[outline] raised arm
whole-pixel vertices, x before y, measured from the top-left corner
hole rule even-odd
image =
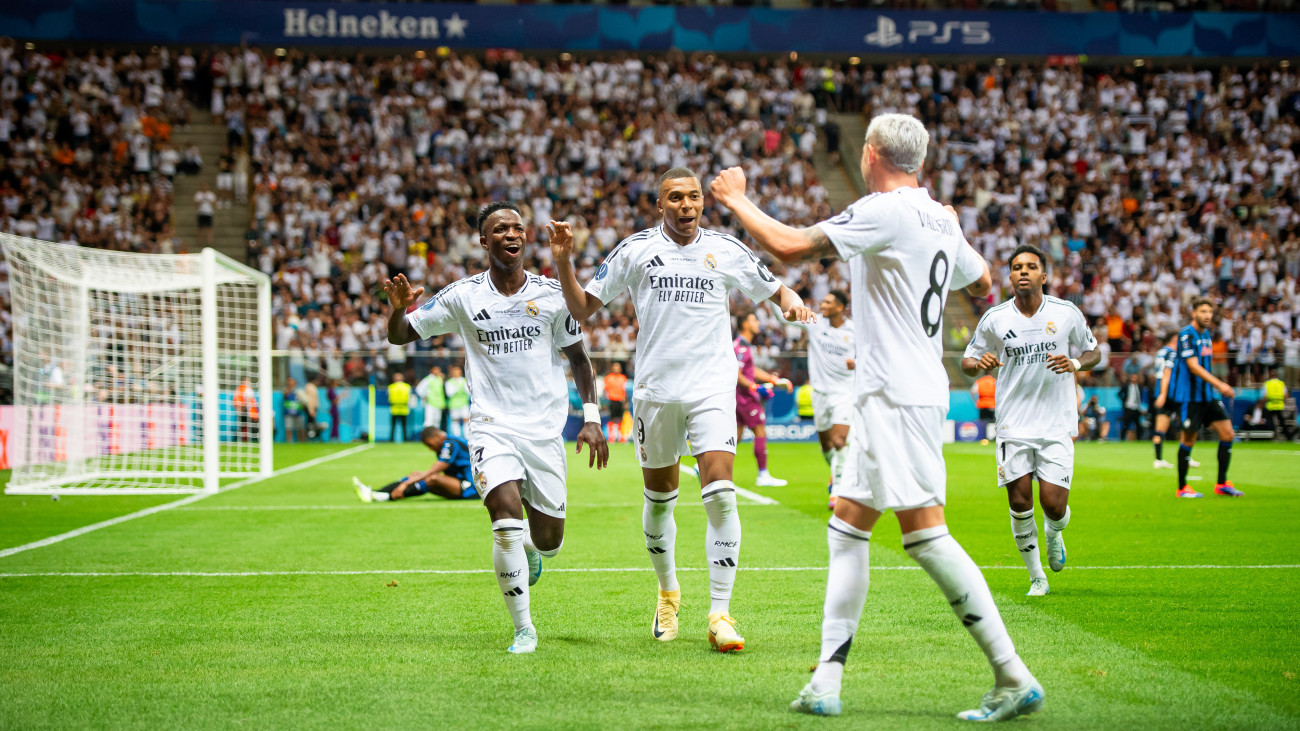
[[[576,438],[576,453],[580,453],[585,442],[589,447],[589,467],[594,465],[598,469],[603,469],[608,463],[608,448],[600,421],[594,371],[584,344],[580,340],[562,349],[569,361],[573,378],[584,407],[584,424]]]
[[[584,321],[603,306],[601,299],[585,291],[577,280],[572,261],[573,236],[570,224],[552,220],[546,227],[555,266],[557,280],[560,282],[565,302],[571,316],[577,321]]]
[[[424,291],[423,286],[412,290],[410,283],[403,274],[399,273],[391,279],[385,279],[383,285],[389,301],[390,309],[387,329],[389,342],[396,345],[403,345],[420,339],[418,334],[411,328],[405,316],[407,307],[414,303]]]
[[[745,196],[746,179],[743,170],[737,166],[722,171],[710,184],[710,191],[717,202],[730,210],[753,240],[762,248],[784,263],[791,264],[809,260],[836,256],[836,252],[824,232],[817,226],[798,229],[779,222],[767,215]]]

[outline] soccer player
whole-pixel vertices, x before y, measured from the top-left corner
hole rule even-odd
[[[1074,442],[1079,423],[1073,373],[1090,370],[1100,362],[1100,349],[1082,313],[1072,303],[1044,294],[1048,266],[1044,252],[1026,243],[1014,250],[1008,261],[1013,298],[987,310],[977,325],[961,362],[962,371],[971,376],[997,368],[996,455],[998,483],[1008,491],[1012,534],[1032,581],[1027,596],[1045,596],[1050,590],[1040,559],[1033,498],[1033,479],[1038,479],[1050,568],[1058,573],[1066,564],[1066,551],[1061,534],[1070,521],[1069,496],[1074,463]],[[1081,353],[1072,359],[1071,350]]]
[[[754,445],[753,450],[758,469],[755,485],[761,487],[783,487],[788,481],[771,476],[767,467],[767,444],[765,424],[765,409],[759,394],[760,384],[783,387],[790,393],[794,389],[790,381],[755,367],[753,342],[759,331],[759,323],[755,314],[751,312],[740,316],[733,348],[739,367],[736,389],[737,444],[739,444],[745,428],[750,428],[754,435]]]
[[[1218,434],[1218,477],[1214,492],[1220,496],[1239,497],[1245,495],[1227,480],[1234,436],[1234,430],[1228,413],[1219,395],[1230,399],[1235,396],[1234,388],[1211,374],[1213,347],[1212,325],[1216,306],[1209,299],[1199,298],[1192,303],[1193,322],[1179,332],[1171,378],[1172,399],[1179,404],[1182,433],[1178,457],[1178,489],[1176,495],[1182,498],[1199,498],[1203,496],[1186,484],[1192,450],[1203,423]]]
[[[475,499],[480,496],[473,483],[469,447],[463,438],[448,435],[439,428],[430,426],[421,431],[420,440],[425,446],[440,456],[428,470],[414,472],[377,489],[373,489],[353,476],[353,486],[360,500],[365,503],[393,501],[430,494],[450,499]]]
[[[417,308],[411,308],[424,289],[413,289],[402,273],[383,283],[392,307],[388,322],[389,341],[397,345],[457,331],[466,343],[469,383],[473,393],[467,440],[479,491],[492,522],[494,569],[516,631],[509,652],[535,652],[539,639],[529,612],[529,588],[541,575],[542,559],[555,556],[562,545],[566,502],[566,459],[562,431],[567,418],[568,392],[558,350],[567,357],[584,407],[585,422],[577,437],[577,451],[589,445],[589,464],[603,469],[608,459],[607,445],[601,429],[594,374],[576,322],[568,316],[558,282],[523,270],[526,230],[517,206],[507,201],[485,205],[478,217],[480,244],[488,253],[489,270],[450,284]]]
[[[1177,339],[1177,333],[1169,333],[1165,339],[1165,345],[1157,351],[1155,362],[1156,384],[1155,389],[1156,397],[1153,402],[1155,416],[1152,440],[1155,454],[1153,469],[1174,468],[1173,464],[1163,459],[1163,447],[1172,417],[1178,417],[1182,409],[1168,397],[1170,390],[1170,375],[1174,365]]]
[[[662,224],[628,237],[611,251],[584,290],[578,282],[572,264],[572,237],[565,227],[550,243],[569,311],[579,322],[630,289],[639,322],[637,341],[637,380],[633,395],[635,445],[644,480],[643,533],[660,587],[651,629],[656,640],[667,641],[677,638],[680,589],[676,576],[674,507],[678,494],[679,458],[690,453],[696,457],[707,520],[705,551],[710,576],[709,641],[720,653],[744,649],[744,641],[729,613],[741,542],[741,531],[733,480],[737,368],[731,341],[728,291],[737,287],[753,300],[773,299],[790,319],[807,320],[814,317],[792,290],[780,284],[748,248],[731,236],[699,227],[704,197],[698,177],[687,168],[673,168],[661,175],[657,202]]]
[[[932,200],[916,179],[925,158],[929,136],[922,122],[906,114],[874,116],[868,127],[860,168],[871,192],[837,216],[808,228],[796,229],[773,220],[746,197],[743,169],[725,169],[710,185],[714,197],[732,212],[760,246],[787,263],[839,255],[850,264],[853,319],[863,329],[856,341],[855,405],[844,480],[834,488],[838,499],[827,533],[830,555],[820,661],[812,679],[790,706],[796,711],[832,716],[841,713],[840,688],[844,664],[860,619],[869,584],[868,540],[883,511],[893,508],[901,525],[904,550],[926,571],[986,655],[994,671],[995,685],[975,709],[958,714],[966,720],[1002,720],[1041,709],[1044,691],[1017,654],[978,567],[949,533],[944,516],[946,478],[940,433],[948,407],[948,379],[942,360],[942,312],[949,288],[957,287],[982,297],[992,286],[988,266],[963,237],[955,212]]]
[[[625,411],[627,378],[624,374],[622,364],[616,361],[611,364],[611,372],[606,375],[604,379],[605,394],[609,404],[609,420],[607,426],[608,433],[607,437],[610,442],[626,442],[626,436],[622,432],[622,423]]]
[[[831,469],[831,488],[842,479],[853,401],[854,352],[855,342],[853,323],[847,316],[848,295],[841,290],[831,290],[819,304],[821,319],[811,324],[794,323],[807,330],[809,335],[808,349],[809,371],[815,423],[823,456]],[[835,500],[832,495],[831,506],[833,510]]]

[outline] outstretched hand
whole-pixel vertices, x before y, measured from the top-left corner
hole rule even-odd
[[[599,423],[591,422],[585,423],[576,437],[576,449],[575,454],[581,454],[584,442],[589,448],[589,468],[595,466],[598,470],[607,467],[609,457],[607,441]]]
[[[399,273],[391,279],[384,279],[383,286],[390,304],[396,309],[404,310],[417,301],[420,295],[425,291],[423,287],[413,289],[404,274]]]
[[[817,316],[812,309],[802,305],[798,305],[783,312],[783,316],[787,321],[808,324],[816,321]]]
[[[731,167],[720,172],[710,184],[710,191],[718,203],[728,208],[733,208],[734,204],[745,198],[746,188],[746,179],[743,169],[739,167]]]
[[[545,228],[548,238],[553,257],[557,261],[563,260],[567,261],[572,255],[573,239],[572,228],[570,224],[566,222],[551,220]]]

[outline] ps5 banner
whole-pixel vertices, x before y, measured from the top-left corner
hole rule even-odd
[[[640,7],[593,5],[499,5],[357,2],[282,2],[267,0],[10,0],[0,4],[0,32],[24,40],[67,41],[71,40],[155,43],[361,46],[554,49],[559,50],[653,50],[778,52],[798,51],[856,54],[913,54],[1248,57],[1300,55],[1300,14],[1228,13],[1120,13],[944,12],[668,6]]]

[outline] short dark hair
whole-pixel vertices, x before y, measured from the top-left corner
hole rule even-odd
[[[1007,260],[1008,267],[1019,255],[1026,253],[1032,254],[1039,258],[1041,267],[1045,272],[1048,267],[1048,262],[1045,253],[1037,247],[1031,244],[1020,244],[1012,253]]]
[[[848,296],[843,290],[838,289],[830,290],[828,294],[837,300],[843,307],[847,307],[849,303]]]
[[[699,181],[699,176],[694,173],[690,168],[682,167],[676,167],[668,170],[661,175],[658,182],[658,188],[662,188],[663,184],[669,180],[687,178],[693,178]]]
[[[751,315],[757,317],[755,312],[751,310],[747,310],[735,316],[735,330],[738,334],[741,331],[743,324]]]
[[[1191,308],[1193,311],[1204,305],[1215,307],[1215,303],[1207,297],[1198,297],[1192,301]]]
[[[522,213],[516,204],[512,201],[498,201],[487,204],[480,209],[477,219],[477,227],[480,235],[483,235],[483,227],[486,221],[492,214],[501,210],[512,210],[522,217]]]
[[[421,442],[431,440],[444,433],[440,428],[433,426],[422,428],[420,435]]]

